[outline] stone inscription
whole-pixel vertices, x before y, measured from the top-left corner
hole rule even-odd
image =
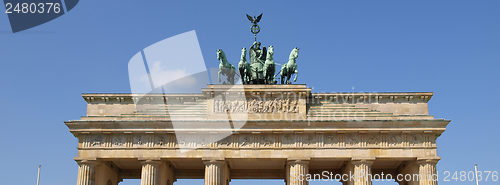
[[[259,100],[254,99],[249,101],[235,100],[231,101],[217,100],[214,101],[214,112],[219,113],[231,112],[240,113],[298,113],[298,101],[289,99],[281,99]]]
[[[112,135],[114,134],[102,135],[83,135],[79,137],[81,148],[164,148],[177,149],[180,145],[184,148],[214,148],[237,149],[247,149],[256,148],[263,149],[267,148],[276,149],[325,148],[436,148],[436,136],[431,134],[383,134],[379,135],[373,134],[276,134],[265,134],[261,135],[249,134],[239,134],[230,136],[224,139],[206,146],[194,143],[177,143],[174,134],[144,134]]]

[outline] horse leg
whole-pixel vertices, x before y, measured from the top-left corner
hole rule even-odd
[[[250,84],[251,80],[252,80],[251,71],[249,71],[251,70],[247,71],[247,84]]]
[[[221,78],[220,77],[221,73],[221,69],[220,68],[217,76],[218,78],[219,83],[220,81],[221,83]]]
[[[265,76],[266,80],[266,84],[271,84],[272,83],[270,79],[271,79],[271,74],[272,76],[270,65],[266,71],[266,75]]]
[[[264,71],[264,82],[265,84],[269,84],[268,72],[267,69]]]
[[[253,79],[252,72],[251,70],[247,71],[249,72],[248,75],[249,73],[248,78],[248,84],[252,84]]]
[[[244,70],[239,70],[240,74],[240,79],[241,77],[242,84],[245,84],[245,77]]]
[[[294,83],[295,81],[296,83],[296,81],[298,77],[298,71],[296,69],[294,73],[295,73]]]
[[[242,76],[242,78],[243,84],[247,84],[248,82],[248,75],[245,70]]]
[[[285,68],[286,63],[281,69],[280,74],[281,78],[280,76],[281,80],[281,84],[284,84],[286,76],[286,66]]]
[[[263,72],[263,76],[264,84],[267,84],[267,70],[264,66]]]
[[[271,84],[276,84],[275,79],[275,67],[273,64],[273,67],[271,69],[271,73],[269,74],[271,74],[270,78],[271,82]]]
[[[232,70],[230,74],[228,75],[230,76],[229,83],[232,85],[234,85],[234,80],[236,72],[235,70]]]

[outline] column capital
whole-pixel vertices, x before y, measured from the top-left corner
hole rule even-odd
[[[309,164],[310,158],[288,158],[287,160],[287,164]]]
[[[202,162],[206,165],[211,164],[220,165],[224,165],[225,163],[225,161],[217,160],[206,160]]]
[[[368,166],[370,166],[374,163],[375,159],[373,158],[352,158],[350,162],[355,165],[364,164]]]
[[[160,160],[150,159],[146,159],[144,160],[140,160],[140,163],[143,165],[148,164],[156,166],[161,164],[163,162]]]
[[[83,164],[91,166],[96,166],[100,164],[101,164],[101,162],[97,160],[93,159],[80,159],[78,160],[74,160],[76,161],[78,165],[82,165]]]
[[[221,165],[226,163],[225,159],[223,158],[202,158],[202,160],[205,165],[208,164],[219,164]]]
[[[440,159],[441,158],[418,158],[416,163],[419,164],[431,164],[436,165]]]

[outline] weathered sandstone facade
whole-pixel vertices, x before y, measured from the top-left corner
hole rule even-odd
[[[436,164],[439,159],[436,150],[436,138],[444,132],[449,120],[437,119],[429,115],[427,103],[434,93],[313,93],[304,85],[209,85],[198,94],[83,94],[87,107],[87,115],[80,119],[65,122],[72,134],[78,138],[78,155],[75,159],[79,166],[77,185],[116,185],[124,178],[141,178],[141,185],[169,185],[181,178],[204,178],[206,185],[227,185],[233,179],[249,179],[253,178],[282,179],[289,185],[306,185],[307,181],[296,177],[307,174],[318,174],[325,170],[337,174],[364,172],[371,174],[419,174],[423,178],[412,181],[399,181],[400,184],[436,185],[437,181],[429,177],[436,173]],[[341,181],[348,185],[370,185],[372,180],[367,176]]]

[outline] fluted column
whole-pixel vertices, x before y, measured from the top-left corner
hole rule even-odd
[[[77,181],[77,185],[94,185],[95,183],[95,167],[98,163],[96,161],[84,160],[83,160],[78,162],[79,167],[78,172]]]
[[[353,166],[354,181],[354,185],[372,185],[371,172],[371,167],[373,163],[373,161],[371,160],[353,160],[351,162]]]
[[[309,183],[306,178],[306,175],[309,174],[309,161],[307,160],[292,160],[288,161],[287,166],[286,172],[287,172],[286,176],[287,180],[286,184],[289,185],[308,185]]]
[[[205,167],[205,175],[204,184],[207,185],[225,185],[227,180],[227,178],[225,174],[225,170],[226,166],[225,161],[221,160],[206,160],[204,161]]]
[[[159,167],[161,163],[160,161],[154,160],[147,160],[142,162],[141,179],[141,185],[159,185]]]
[[[437,185],[437,176],[436,165],[438,161],[437,159],[422,159],[424,160],[419,160],[417,161],[419,174],[419,185]]]

